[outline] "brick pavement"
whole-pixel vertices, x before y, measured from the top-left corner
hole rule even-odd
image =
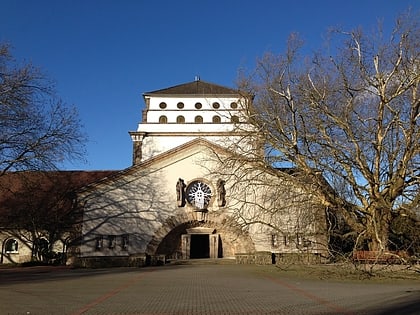
[[[197,265],[171,265],[159,267],[98,269],[93,270],[57,268],[36,268],[19,271],[0,270],[0,314],[23,314],[27,315],[66,314],[72,315],[87,314],[147,314],[151,315],[188,314],[192,315],[215,314],[369,314],[382,315],[399,313],[392,307],[405,310],[403,314],[417,314],[420,309],[420,283],[416,282],[397,285],[387,285],[356,283],[344,283],[321,281],[306,281],[299,279],[285,279],[269,273],[257,273],[259,266],[200,264]]]

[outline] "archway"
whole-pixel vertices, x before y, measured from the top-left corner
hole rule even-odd
[[[156,230],[146,249],[146,254],[153,256],[156,255],[163,255],[168,259],[189,259],[191,252],[191,239],[192,241],[192,257],[203,258],[208,256],[211,258],[226,258],[233,259],[236,253],[252,252],[255,250],[253,242],[248,233],[242,230],[238,227],[230,223],[214,221],[205,221],[191,220],[191,217],[182,216],[174,216],[170,218],[162,225],[160,229]],[[203,234],[207,236],[194,236],[197,234]],[[197,229],[202,229],[199,233]]]

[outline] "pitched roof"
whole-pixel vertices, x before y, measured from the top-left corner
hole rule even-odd
[[[237,96],[240,94],[238,90],[235,90],[230,88],[215,84],[199,80],[195,81],[178,85],[150,92],[143,93],[144,96],[169,95],[226,95]]]
[[[14,207],[22,207],[26,200],[22,199],[30,199],[31,204],[37,204],[46,199],[50,198],[53,200],[59,196],[71,194],[75,192],[79,188],[116,173],[116,171],[25,171],[21,172],[11,172],[4,175],[0,176],[0,216],[15,210]]]

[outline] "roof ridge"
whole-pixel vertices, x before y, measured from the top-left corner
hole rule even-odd
[[[143,95],[162,94],[186,95],[190,94],[195,95],[200,94],[200,95],[204,94],[208,95],[209,94],[219,95],[221,94],[225,95],[227,94],[238,95],[239,91],[232,88],[209,82],[201,80],[196,80],[190,82],[184,83],[169,87],[144,93]]]

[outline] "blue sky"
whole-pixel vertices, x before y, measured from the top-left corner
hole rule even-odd
[[[30,61],[56,82],[58,94],[66,103],[76,106],[88,137],[86,163],[65,163],[64,169],[122,169],[131,166],[132,146],[128,132],[136,129],[144,106],[142,93],[192,81],[197,74],[203,80],[234,88],[239,68],[252,69],[256,59],[268,51],[281,52],[290,33],[298,32],[311,48],[322,45],[324,34],[329,27],[340,26],[348,30],[360,26],[367,30],[372,30],[380,19],[387,25],[393,24],[396,16],[411,7],[416,11],[420,11],[420,0],[354,0],[350,1],[330,0],[297,0],[291,1],[275,0],[243,1],[223,0],[203,1],[99,0],[0,0],[0,41],[10,43],[13,48],[12,54],[19,60]]]

